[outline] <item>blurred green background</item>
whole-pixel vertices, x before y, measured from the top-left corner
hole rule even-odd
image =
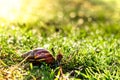
[[[5,22],[9,23],[13,22],[22,24],[27,23],[35,24],[37,21],[37,24],[42,22],[48,25],[68,24],[68,23],[72,24],[76,26],[80,26],[87,23],[98,22],[102,21],[103,22],[112,22],[119,21],[120,11],[120,5],[119,7],[120,1],[118,0],[9,0],[0,0],[0,20],[1,23],[5,23]]]

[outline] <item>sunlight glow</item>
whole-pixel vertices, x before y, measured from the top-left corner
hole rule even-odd
[[[22,22],[20,23],[31,22],[29,23],[37,21],[40,17],[42,20],[46,20],[46,21],[53,18],[55,16],[56,10],[54,10],[55,6],[57,6],[57,4],[56,0],[52,0],[52,3],[51,0],[0,0],[0,23],[4,23],[5,22],[9,23],[14,22]]]
[[[16,19],[18,16],[20,12],[21,4],[20,0],[0,0],[0,18],[3,18],[11,21]]]

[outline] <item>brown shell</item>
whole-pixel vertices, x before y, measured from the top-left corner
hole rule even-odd
[[[54,62],[55,61],[54,57],[50,54],[50,52],[44,49],[36,49],[31,51],[30,51],[22,55],[23,58],[28,57],[27,60],[28,61],[35,63],[46,62],[44,63],[50,64]]]

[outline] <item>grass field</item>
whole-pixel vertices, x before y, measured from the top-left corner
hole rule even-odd
[[[57,69],[52,69],[45,65],[44,65],[39,68],[35,66],[33,66],[30,68],[24,69],[23,66],[27,63],[25,62],[21,64],[19,63],[23,60],[20,55],[32,49],[40,47],[47,49],[53,54],[52,49],[51,51],[52,47],[55,51],[54,57],[58,52],[60,49],[64,56],[62,63],[64,74],[71,79],[89,79],[93,80],[94,79],[98,79],[119,80],[120,78],[120,54],[119,56],[120,50],[120,38],[119,34],[120,34],[119,28],[120,30],[120,25],[118,24],[108,24],[98,23],[96,24],[92,24],[88,26],[82,27],[74,27],[70,25],[63,25],[67,27],[60,27],[57,32],[55,28],[55,27],[50,26],[50,30],[49,27],[45,28],[36,29],[35,26],[33,29],[29,29],[22,27],[13,25],[5,26],[0,26],[0,75],[0,79],[20,79],[18,80],[25,79],[33,79],[40,78],[44,80],[51,79],[51,80],[57,76],[57,74],[55,74],[56,70]]]
[[[77,22],[75,21],[65,22],[63,21],[60,23],[56,21],[49,21],[49,23],[43,21],[39,21],[22,23],[16,22],[18,21],[11,23],[7,23],[2,21],[0,24],[0,80],[59,80],[60,73],[59,71],[59,67],[54,68],[50,68],[48,65],[44,64],[40,66],[34,66],[30,63],[24,60],[21,56],[24,53],[36,48],[44,48],[50,51],[53,56],[55,57],[59,51],[63,54],[62,65],[63,72],[65,78],[61,79],[62,80],[66,78],[69,80],[120,80],[120,25],[118,19],[116,21],[112,20],[113,21],[96,21],[86,22],[82,25]],[[55,52],[51,51],[54,49]],[[27,65],[29,67],[24,67]],[[29,17],[32,19],[32,16]],[[83,21],[79,21],[80,23]]]

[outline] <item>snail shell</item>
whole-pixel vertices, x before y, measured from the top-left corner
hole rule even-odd
[[[44,63],[50,64],[54,63],[55,59],[52,55],[51,53],[50,55],[50,52],[44,49],[38,48],[40,49],[35,49],[28,52],[22,55],[23,58],[26,58],[27,56],[27,61],[38,64],[41,62],[46,62]]]

